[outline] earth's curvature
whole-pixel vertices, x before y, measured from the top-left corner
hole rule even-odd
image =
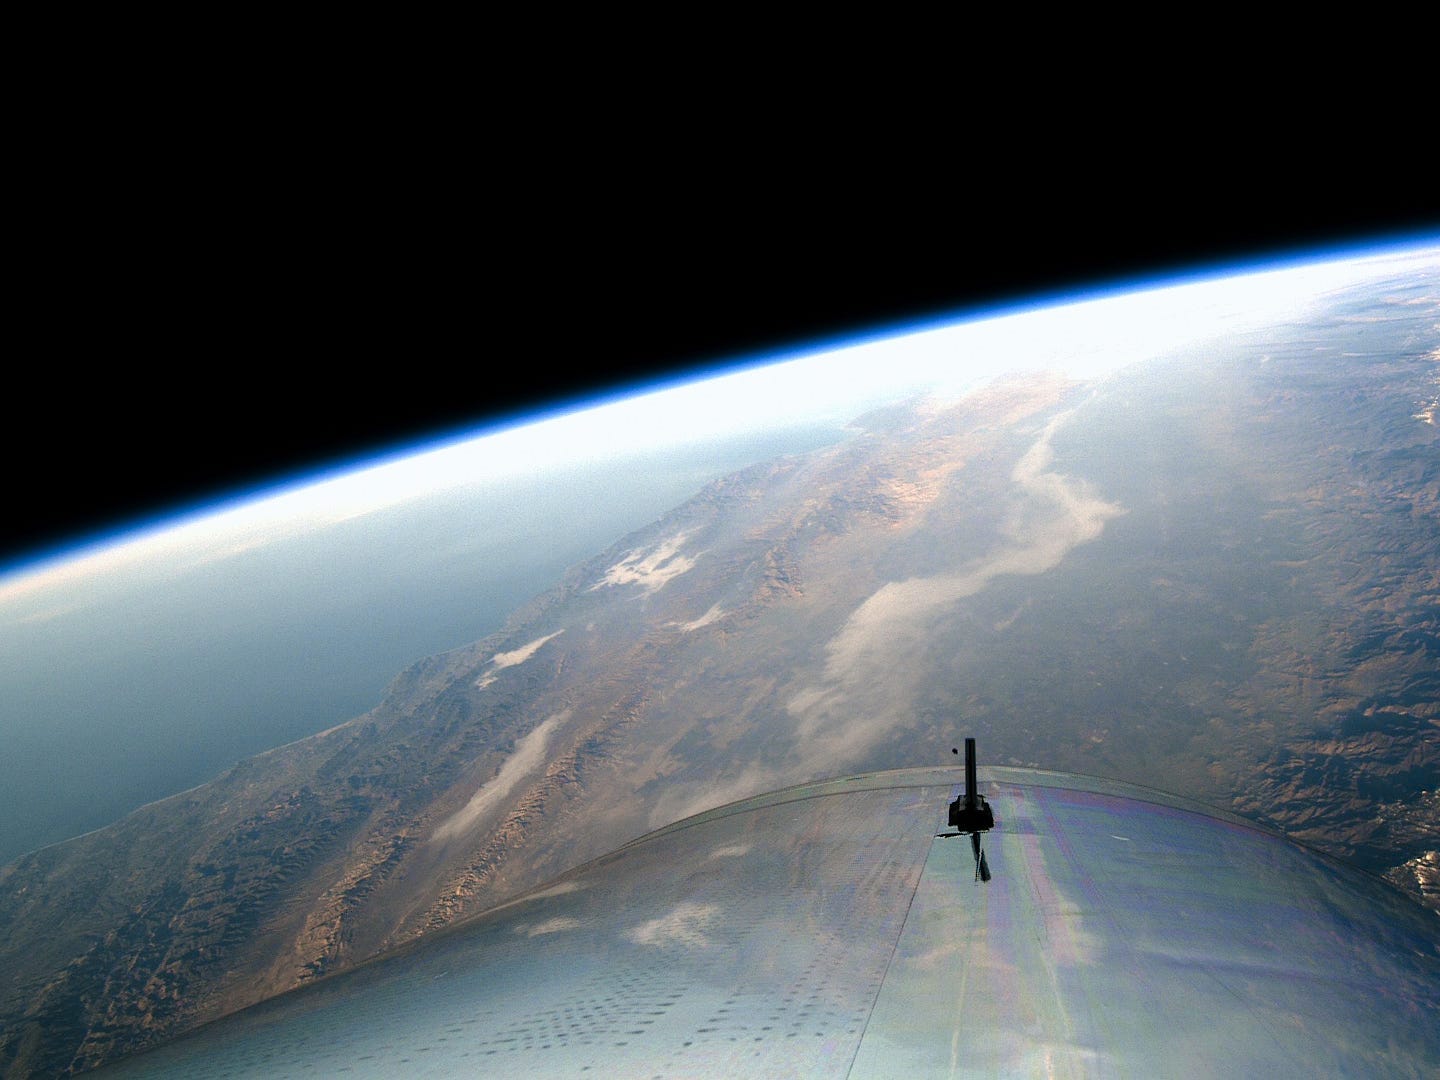
[[[845,438],[712,479],[695,496],[571,570],[486,639],[410,666],[373,710],[345,724],[241,762],[210,783],[145,807],[109,827],[23,856],[0,870],[1,1067],[41,1073],[93,1066],[477,912],[645,832],[718,804],[820,777],[946,761],[959,735],[977,735],[989,762],[1093,775],[1165,789],[1268,824],[1389,880],[1426,906],[1440,909],[1440,428],[1440,261],[1431,255],[1374,262],[1283,312],[1200,336],[1153,337],[1122,364],[1008,370],[919,397],[906,391],[857,412]],[[955,348],[954,365],[1005,346],[1004,329]],[[1078,329],[1057,358],[1096,351]]]

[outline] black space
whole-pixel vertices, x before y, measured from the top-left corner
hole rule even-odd
[[[161,190],[146,182],[59,192],[65,223],[38,254],[21,299],[36,330],[12,365],[5,451],[12,466],[0,566],[224,495],[415,443],[733,361],[882,328],[1165,275],[1436,234],[1440,212],[1394,199],[1364,207],[1296,202],[1288,191],[1180,205],[1118,193],[1035,200],[1031,189],[950,196],[943,186],[823,189],[758,179],[657,191],[618,183],[528,190],[521,178],[482,192],[474,178],[341,184],[334,170],[304,181],[259,171],[212,186],[183,177]]]

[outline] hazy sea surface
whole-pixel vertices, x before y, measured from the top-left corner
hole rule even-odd
[[[685,501],[713,478],[775,456],[812,449],[842,438],[842,428],[828,423],[715,441],[702,447],[648,454],[435,494],[207,563],[129,571],[87,586],[82,599],[40,619],[6,622],[0,644],[0,861],[104,825],[141,805],[204,782],[242,758],[314,733],[371,709],[393,677],[414,660],[477,640],[498,629],[513,610],[555,583],[564,571]]]

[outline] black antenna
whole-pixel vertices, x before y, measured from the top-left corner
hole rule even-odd
[[[937,834],[938,838],[971,835],[973,852],[976,864],[976,881],[989,882],[991,874],[980,841],[980,834],[993,828],[995,823],[993,813],[987,801],[979,794],[976,763],[976,739],[968,736],[965,740],[965,792],[949,805],[948,824],[956,831]],[[952,753],[958,754],[958,748],[952,748]]]
[[[967,812],[972,812],[976,809],[978,797],[976,771],[976,740],[972,737],[966,737],[965,742],[965,804]]]

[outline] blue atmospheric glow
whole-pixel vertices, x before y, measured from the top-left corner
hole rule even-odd
[[[1399,257],[1440,246],[1439,230],[1373,237],[1348,244],[1299,247],[1241,262],[1215,261],[1160,275],[1117,277],[1086,288],[1035,293],[1008,303],[955,306],[925,317],[899,322],[884,322],[862,330],[811,338],[799,343],[714,362],[679,368],[674,375],[617,387],[585,399],[572,400],[515,417],[491,429],[476,429],[455,435],[447,444],[510,428],[559,418],[574,412],[607,406],[641,396],[675,389],[722,377],[735,376],[822,354],[979,321],[1020,316],[1049,309],[1125,297],[1138,293],[1212,283],[1237,277],[1296,270],[1316,264]],[[442,443],[425,441],[400,452],[401,456],[439,447]],[[369,463],[356,460],[354,468]]]
[[[288,496],[368,470],[487,438],[723,377],[740,376],[789,362],[984,320],[1000,319],[1160,290],[1217,282],[1237,277],[1296,269],[1324,263],[1398,257],[1440,246],[1439,231],[1376,237],[1341,245],[1300,247],[1244,262],[1213,262],[1158,276],[1115,278],[1085,289],[1039,293],[1010,302],[985,306],[958,306],[925,318],[876,325],[866,330],[810,339],[801,343],[718,362],[677,369],[674,375],[620,386],[582,398],[563,399],[555,404],[355,457],[321,469],[302,467],[286,478],[227,491],[184,507],[117,523],[113,527],[0,563],[0,581],[45,570],[128,543],[233,511],[257,500]]]

